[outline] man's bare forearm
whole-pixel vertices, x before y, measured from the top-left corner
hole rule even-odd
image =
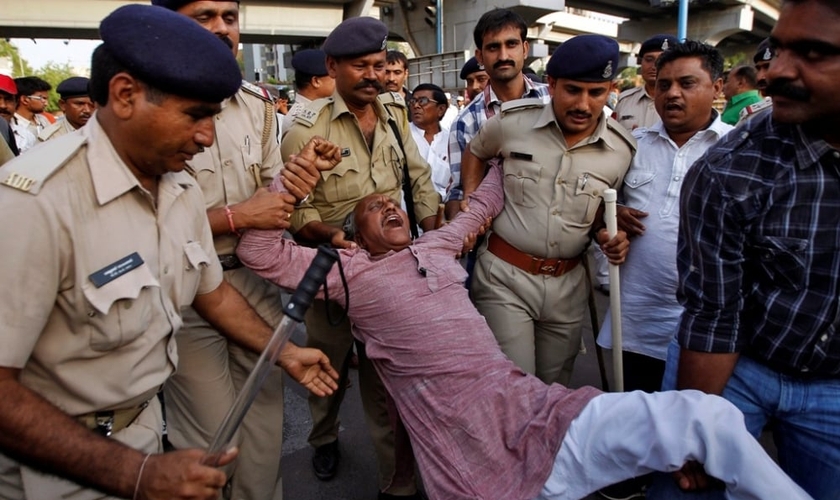
[[[485,162],[470,152],[469,143],[462,153],[461,166],[461,183],[465,199],[470,194],[474,192],[480,184],[485,174]]]
[[[24,386],[17,381],[18,370],[0,367],[0,449],[8,456],[35,469],[63,477],[80,484],[93,487],[110,495],[131,498],[143,459],[145,455],[114,440],[99,436],[79,424],[52,404]]]
[[[739,355],[738,353],[711,353],[694,351],[682,349],[680,353],[677,387],[679,389],[696,389],[711,394],[721,395],[736,365]]]

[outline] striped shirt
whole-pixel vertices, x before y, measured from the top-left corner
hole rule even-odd
[[[679,298],[685,309],[677,336],[682,347],[695,351],[725,353],[740,352],[783,373],[813,376],[840,376],[840,336],[836,335],[840,286],[840,153],[824,141],[809,135],[802,127],[774,122],[770,114],[759,116],[730,133],[694,165],[687,174],[681,192],[678,254]]]
[[[450,166],[452,178],[452,188],[446,201],[461,200],[464,196],[460,180],[461,160],[462,152],[466,146],[477,134],[480,129],[492,116],[500,111],[502,103],[493,91],[492,86],[488,84],[484,91],[473,99],[468,106],[461,111],[451,128],[449,143]],[[525,86],[525,92],[521,98],[542,98],[545,102],[549,102],[550,98],[547,85],[534,82],[524,76]]]

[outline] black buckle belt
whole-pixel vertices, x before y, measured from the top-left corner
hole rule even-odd
[[[227,255],[219,255],[218,257],[222,267],[224,271],[236,269],[243,267],[243,264],[237,256],[233,254]]]

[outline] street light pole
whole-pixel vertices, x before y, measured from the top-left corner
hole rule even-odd
[[[685,41],[687,37],[688,8],[689,0],[679,0],[678,25],[677,38],[681,41]]]

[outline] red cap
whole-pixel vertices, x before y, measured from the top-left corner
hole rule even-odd
[[[17,95],[18,91],[15,83],[13,79],[6,75],[0,75],[0,91],[13,95]]]

